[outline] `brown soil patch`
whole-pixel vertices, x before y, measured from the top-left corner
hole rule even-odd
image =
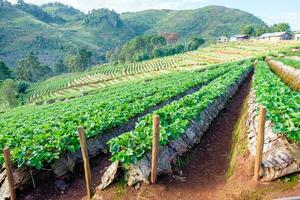
[[[61,191],[55,187],[55,180],[52,176],[39,177],[39,180],[35,180],[36,184],[36,189],[31,188],[21,192],[18,199],[31,200],[80,200],[87,195],[86,190],[85,182],[83,165],[79,165],[81,166],[75,167],[76,171],[74,171],[74,176],[70,182],[68,187],[66,191]],[[109,155],[100,155],[99,157],[91,161],[91,166],[92,180],[93,188],[94,188],[101,183],[101,177],[103,173],[103,170],[111,164],[109,160]]]

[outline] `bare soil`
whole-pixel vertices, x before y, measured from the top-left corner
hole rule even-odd
[[[82,164],[77,165],[79,166],[75,166],[76,171],[73,172],[72,180],[70,180],[65,191],[58,190],[55,184],[55,178],[50,176],[39,176],[39,179],[35,180],[36,186],[36,190],[31,187],[21,191],[19,195],[19,199],[30,200],[79,200],[85,197],[87,193],[86,192],[84,172],[84,169]],[[93,189],[101,183],[101,177],[104,172],[103,170],[111,164],[109,160],[109,155],[103,154],[91,161],[91,165],[92,181]]]

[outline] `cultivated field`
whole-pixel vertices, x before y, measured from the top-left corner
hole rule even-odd
[[[267,43],[266,42],[247,42],[216,44],[199,50],[167,57],[137,63],[118,65],[97,65],[87,72],[58,76],[45,81],[32,84],[25,96],[26,105],[4,111],[0,115],[0,149],[10,147],[13,166],[20,179],[15,179],[18,186],[31,185],[35,176],[38,181],[45,174],[51,174],[52,179],[66,177],[80,169],[82,158],[77,131],[79,125],[85,129],[87,140],[87,148],[91,161],[105,154],[106,162],[105,166],[98,164],[103,170],[111,164],[115,164],[124,176],[118,179],[125,180],[131,186],[136,186],[150,179],[153,132],[153,114],[160,116],[158,166],[158,176],[174,171],[182,155],[186,155],[200,142],[206,141],[206,133],[216,126],[221,127],[216,137],[222,137],[222,127],[233,126],[228,128],[230,139],[238,118],[246,112],[242,127],[247,127],[246,122],[254,124],[258,114],[257,108],[251,113],[247,112],[249,105],[245,103],[251,91],[253,102],[264,106],[267,111],[267,119],[266,134],[272,132],[272,137],[280,136],[278,140],[284,140],[289,152],[292,152],[300,146],[300,101],[299,84],[293,84],[299,80],[297,75],[300,65],[300,43],[294,42]],[[263,169],[276,170],[276,178],[300,171],[300,163],[297,159],[298,152],[277,162],[273,162],[275,153],[271,152],[264,152],[262,162]],[[235,105],[239,110],[248,107],[235,118],[230,115],[231,111],[230,103],[246,85],[249,90],[245,90]],[[243,132],[245,139],[244,151],[252,152],[251,129]],[[0,175],[1,191],[7,196],[7,191],[3,167]],[[214,122],[227,111],[232,124],[225,121],[218,125]],[[19,194],[22,198],[27,195],[41,195],[29,190],[19,189]],[[105,194],[97,188],[95,199]],[[230,151],[229,147],[224,162],[227,167]],[[198,194],[201,189],[193,182],[197,189],[191,193]],[[269,172],[265,171],[259,176],[265,179]],[[153,194],[159,194],[160,187],[153,189]],[[0,153],[0,164],[4,164],[4,156]],[[113,187],[108,192],[110,196],[117,189]],[[86,192],[82,192],[76,199],[82,198]],[[265,146],[271,145],[265,137]],[[70,192],[65,198],[74,198]],[[170,193],[165,199],[173,199]],[[270,64],[270,60],[276,61],[274,65]],[[37,188],[43,183],[37,181]],[[93,177],[99,181],[102,177]],[[226,151],[219,148],[219,153]],[[172,188],[176,187],[168,182]],[[56,192],[49,191],[49,195]],[[133,192],[132,195],[140,195]],[[294,71],[290,72],[291,67]]]

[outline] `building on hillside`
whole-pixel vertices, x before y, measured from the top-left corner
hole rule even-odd
[[[260,40],[271,41],[277,41],[286,40],[290,40],[294,37],[293,36],[291,33],[285,32],[276,32],[272,33],[266,33],[260,36]]]
[[[217,42],[220,43],[225,43],[229,41],[229,38],[225,36],[221,36],[217,38]]]
[[[294,40],[300,40],[300,31],[295,31],[294,34]]]
[[[231,37],[230,40],[231,41],[241,41],[248,40],[250,37],[247,35],[235,35]]]

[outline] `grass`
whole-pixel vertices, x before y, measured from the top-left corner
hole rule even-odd
[[[284,191],[292,189],[300,180],[300,174],[296,174],[298,173],[294,174],[291,174],[283,177],[278,180],[282,183],[283,183],[283,185],[282,190]]]
[[[236,124],[233,131],[232,142],[231,150],[228,160],[229,158],[229,165],[226,174],[226,178],[228,179],[233,175],[237,159],[238,156],[243,155],[244,155],[247,150],[248,150],[247,145],[247,131],[246,133],[247,128],[246,124],[248,115],[248,104],[249,96],[247,96],[244,101],[243,104],[242,109],[240,112],[240,116],[236,123]],[[252,82],[250,84],[252,87]]]

